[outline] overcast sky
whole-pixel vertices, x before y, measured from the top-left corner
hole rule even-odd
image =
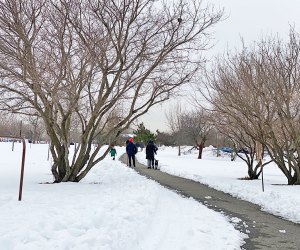
[[[214,4],[218,7],[225,9],[225,15],[227,19],[218,24],[214,29],[215,45],[211,50],[206,53],[210,56],[222,53],[228,48],[229,49],[240,48],[241,42],[240,37],[243,37],[246,45],[254,41],[260,40],[264,36],[274,34],[286,39],[288,35],[290,25],[295,26],[296,31],[300,33],[300,0],[207,0],[205,1]],[[165,110],[169,108],[169,104],[166,103],[161,106],[154,108],[140,120],[144,122],[145,126],[154,132],[157,128],[161,131],[168,131],[167,121],[165,117]],[[180,103],[185,103],[183,98]]]

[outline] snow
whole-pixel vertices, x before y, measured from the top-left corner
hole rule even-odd
[[[288,186],[286,178],[274,163],[267,164],[264,168],[264,180],[265,190],[263,193],[261,179],[257,180],[240,180],[239,178],[247,177],[247,166],[241,159],[231,162],[229,154],[224,154],[220,157],[216,157],[216,150],[211,146],[204,149],[203,155],[203,159],[197,159],[198,153],[195,149],[189,154],[183,154],[178,157],[178,149],[170,147],[159,147],[157,158],[159,161],[161,170],[170,174],[194,180],[207,185],[216,189],[230,194],[235,197],[260,205],[263,210],[296,223],[300,223],[300,186]],[[144,154],[137,155],[138,160],[145,163]],[[192,147],[187,147],[182,151],[186,152]]]
[[[47,155],[48,145],[27,145],[23,194],[23,201],[17,201],[21,158],[21,144],[16,143],[14,152],[11,151],[11,143],[0,142],[0,249],[9,250],[38,250],[42,249],[73,250],[89,249],[114,250],[135,250],[198,249],[240,249],[245,235],[234,229],[233,222],[221,214],[211,210],[192,199],[183,198],[177,194],[142,176],[118,161],[113,161],[109,156],[92,170],[88,176],[81,183],[45,184],[53,181],[50,169],[51,161],[47,161]],[[124,148],[116,147],[119,156],[124,152]],[[238,221],[237,217],[234,222]]]

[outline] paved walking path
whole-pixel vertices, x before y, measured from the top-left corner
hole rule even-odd
[[[148,178],[156,181],[162,185],[170,189],[175,190],[182,195],[188,197],[192,197],[209,208],[219,212],[223,212],[227,216],[231,218],[236,217],[243,221],[234,226],[235,228],[242,232],[247,233],[249,237],[243,246],[243,249],[251,250],[256,249],[290,250],[288,249],[300,250],[300,225],[285,220],[262,211],[259,206],[246,201],[240,200],[220,191],[218,191],[207,186],[194,181],[179,177],[173,176],[157,170],[149,169],[144,165],[137,162],[135,170]],[[121,160],[126,163],[126,156],[122,155]]]

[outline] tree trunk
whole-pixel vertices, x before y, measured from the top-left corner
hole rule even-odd
[[[203,146],[204,146],[202,143],[197,145],[198,147],[198,159],[202,159]]]
[[[250,180],[254,180],[259,178],[261,171],[257,172],[255,169],[257,169],[257,167],[254,169],[253,168],[253,164],[248,164],[248,176]],[[258,163],[258,165],[261,165],[261,163]]]
[[[293,176],[291,177],[293,178],[289,178],[288,181],[288,185],[300,185],[300,176],[295,172]]]

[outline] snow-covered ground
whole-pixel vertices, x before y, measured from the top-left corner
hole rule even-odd
[[[161,170],[168,173],[197,181],[219,190],[223,191],[241,199],[260,205],[263,210],[276,215],[283,217],[296,223],[300,223],[300,186],[287,186],[287,181],[285,177],[275,164],[271,163],[265,166],[264,171],[265,192],[262,192],[262,184],[261,179],[257,180],[239,180],[239,178],[247,176],[247,166],[240,158],[233,162],[230,161],[230,156],[216,157],[216,154],[212,147],[205,148],[203,154],[203,159],[197,159],[197,151],[194,150],[187,154],[178,156],[178,149],[170,147],[159,147],[157,158],[160,162]],[[137,157],[140,162],[146,163],[145,155],[142,151]],[[192,147],[187,147],[182,151],[186,151]]]
[[[47,145],[27,145],[23,198],[21,202],[17,201],[20,170],[21,153],[21,144],[15,144],[15,152],[11,152],[11,143],[1,142],[0,150],[0,250],[38,250],[42,249],[73,250],[170,250],[175,250],[240,249],[245,236],[236,230],[223,215],[210,210],[192,199],[186,199],[141,176],[118,161],[114,161],[108,157],[91,171],[89,175],[80,183],[44,184],[53,180],[50,171],[50,164],[47,160]],[[173,151],[166,150],[160,150],[160,159],[163,164],[163,171],[172,170],[166,166]],[[191,166],[192,159],[186,158],[187,162],[182,167]],[[125,148],[117,148],[119,157]]]

